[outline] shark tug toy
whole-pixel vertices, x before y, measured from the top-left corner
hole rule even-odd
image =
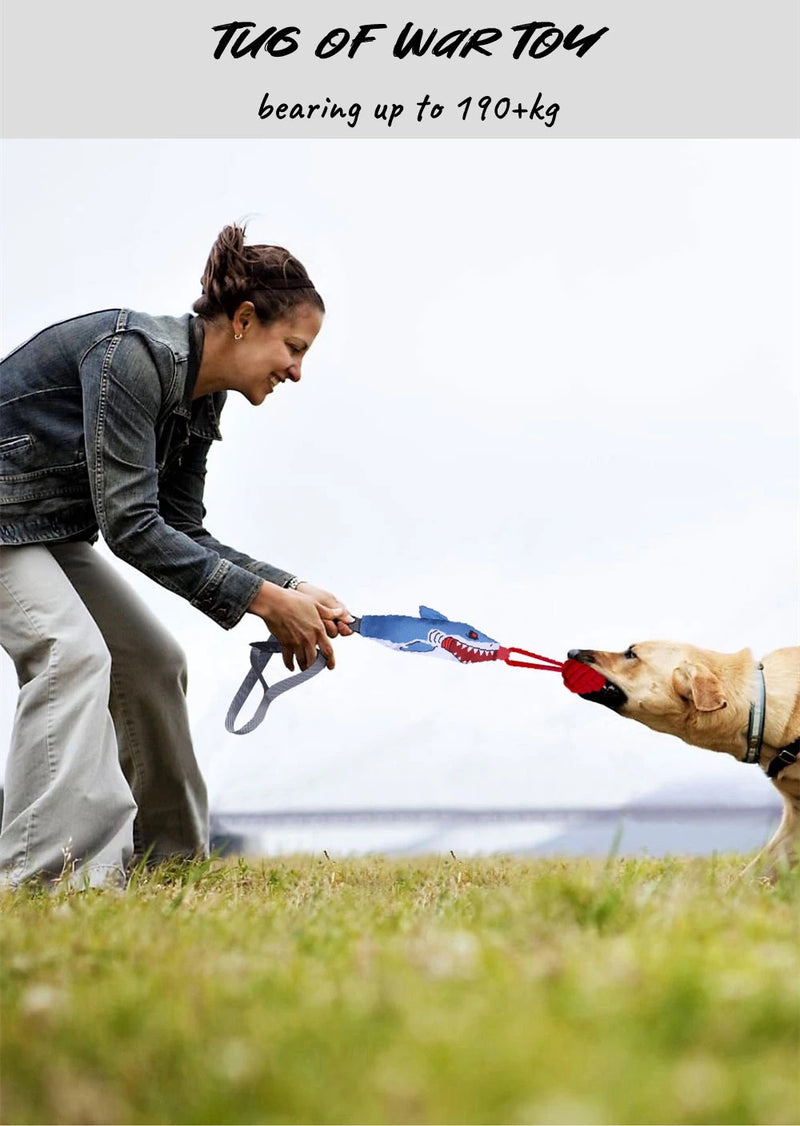
[[[500,660],[513,667],[560,672],[565,685],[569,690],[582,696],[601,690],[606,679],[597,671],[577,661],[560,662],[526,650],[504,646],[467,623],[453,621],[429,607],[419,606],[419,617],[396,615],[366,615],[348,624],[353,631],[399,651],[417,653],[431,653],[469,666]],[[306,670],[288,677],[270,688],[263,675],[268,662],[274,654],[281,652],[281,644],[271,635],[267,640],[251,644],[251,667],[229,708],[225,723],[226,731],[235,734],[248,734],[260,724],[270,704],[280,695],[316,675],[325,665],[325,659],[320,653],[316,661]],[[256,684],[261,684],[263,695],[252,718],[238,729],[235,725],[238,715]]]

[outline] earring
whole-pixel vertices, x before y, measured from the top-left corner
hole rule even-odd
[[[243,333],[238,333],[240,334],[234,334],[234,340],[237,341],[241,340],[243,337]]]

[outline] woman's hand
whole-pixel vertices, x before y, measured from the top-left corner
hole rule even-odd
[[[335,619],[324,617],[325,625],[328,636],[332,638],[338,635],[345,636],[351,635],[353,631],[349,627],[348,622],[353,620],[351,613],[335,595],[306,581],[298,584],[297,589],[312,598],[319,606],[336,611]]]
[[[289,670],[293,670],[295,657],[300,669],[304,671],[314,663],[318,649],[322,652],[330,669],[335,665],[334,651],[329,638],[350,632],[345,623],[352,616],[332,595],[306,583],[299,584],[304,589],[288,590],[264,581],[247,610],[263,619],[281,645],[284,663]],[[334,619],[340,619],[338,627]]]

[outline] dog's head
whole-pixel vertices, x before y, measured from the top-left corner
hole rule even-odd
[[[606,681],[602,687],[585,693],[577,692],[585,699],[602,704],[653,729],[677,735],[683,738],[691,737],[699,724],[727,707],[725,690],[711,653],[680,643],[660,641],[647,641],[631,645],[621,653],[582,649],[571,650],[567,657],[600,673]]]

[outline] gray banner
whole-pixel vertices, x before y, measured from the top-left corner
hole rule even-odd
[[[473,138],[800,137],[800,4],[795,0],[761,0],[757,6],[740,0],[555,0],[446,3],[442,0],[343,0],[299,3],[295,0],[140,0],[134,5],[107,0],[3,0],[4,136],[9,137]]]

